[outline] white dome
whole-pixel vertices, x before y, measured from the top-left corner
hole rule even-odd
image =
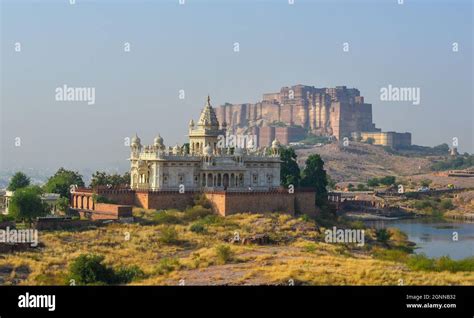
[[[141,143],[141,141],[137,134],[136,133],[134,137],[132,137],[131,142],[132,145],[140,145]]]
[[[174,153],[178,153],[180,149],[179,145],[177,144],[173,147],[173,151]]]
[[[163,145],[163,139],[158,133],[158,135],[154,140],[154,142],[155,146],[161,145],[159,146]]]

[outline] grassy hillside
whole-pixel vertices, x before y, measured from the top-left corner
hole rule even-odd
[[[13,254],[0,254],[0,284],[68,284],[69,267],[80,254],[91,253],[104,256],[106,265],[116,269],[123,267],[138,266],[143,275],[134,278],[131,284],[150,285],[197,285],[232,284],[238,285],[249,284],[380,285],[439,285],[474,285],[474,274],[471,261],[453,270],[442,267],[424,267],[418,264],[426,261],[414,259],[407,253],[410,249],[403,234],[392,229],[389,241],[381,241],[373,230],[366,230],[366,245],[359,247],[354,244],[334,244],[325,242],[323,224],[331,228],[331,220],[320,220],[316,222],[307,218],[295,218],[288,215],[268,214],[240,214],[224,218],[210,214],[208,210],[198,206],[184,212],[176,211],[159,212],[136,209],[134,213],[140,223],[130,224],[111,224],[103,227],[81,231],[40,232],[41,248]],[[258,242],[246,245],[228,242],[233,238],[246,239],[256,234],[264,234],[268,242],[261,246]],[[342,223],[337,226],[348,226],[361,229],[361,223]]]
[[[429,159],[421,157],[411,157],[398,155],[385,151],[383,147],[363,143],[351,142],[348,146],[344,147],[337,144],[328,144],[321,147],[315,147],[297,150],[298,158],[299,163],[303,164],[306,159],[310,154],[315,153],[320,154],[325,163],[325,168],[331,177],[336,181],[366,181],[370,178],[388,175],[405,176],[430,172],[432,163]]]

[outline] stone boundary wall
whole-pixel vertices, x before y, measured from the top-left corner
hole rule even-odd
[[[135,203],[135,191],[126,189],[122,190],[99,190],[98,195],[104,196],[111,200],[113,200],[116,204],[123,205],[134,205]]]
[[[312,216],[316,216],[319,212],[319,211],[316,206],[316,192],[312,191],[302,191],[298,192],[295,192],[295,212],[298,214],[306,214]]]
[[[265,192],[255,191],[243,191],[239,192],[229,191],[205,191],[203,193],[210,202],[214,212],[224,216],[237,213],[255,213],[276,212],[287,213],[292,215],[301,214],[315,215],[317,211],[315,204],[315,191],[312,189],[295,189],[295,193],[290,193],[285,189],[277,189]],[[174,209],[183,210],[193,205],[193,197],[201,192],[191,192],[179,193],[178,191],[114,190],[102,190],[99,194],[122,204],[108,204],[99,203],[95,204],[93,209],[79,209],[81,215],[93,219],[114,219],[131,216],[132,206],[148,209],[164,210],[165,209]],[[123,204],[124,202],[132,204]]]
[[[97,223],[90,220],[59,220],[52,219],[48,220],[43,220],[36,222],[35,227],[38,230],[61,230],[74,228],[74,229],[86,227],[94,225],[98,225]]]
[[[210,192],[205,194],[207,199],[211,202],[213,211],[223,216],[239,213],[255,213],[276,212],[287,213],[293,215],[300,213],[304,213],[310,215],[315,215],[317,212],[315,205],[315,192],[306,191],[302,192],[296,192],[292,194],[285,191],[278,191],[274,192]]]
[[[126,217],[132,217],[132,205],[121,205],[113,204],[97,203],[95,206],[95,211],[94,211],[97,215],[96,219],[103,218],[105,218],[105,216],[109,215],[114,217],[114,219]]]
[[[86,218],[92,220],[116,220],[122,218],[128,217],[132,217],[132,212],[133,206],[129,205],[120,205],[114,204],[96,203],[94,210],[78,209],[79,214],[82,218]]]
[[[147,193],[136,193],[136,201],[140,201],[142,203],[147,202],[146,209],[174,209],[183,210],[188,207],[193,205],[195,192],[187,192],[183,193],[175,192],[149,192]]]

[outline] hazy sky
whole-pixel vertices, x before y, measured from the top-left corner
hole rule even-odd
[[[137,132],[146,145],[160,132],[168,146],[185,142],[188,122],[192,118],[197,119],[209,92],[213,105],[259,101],[263,93],[277,91],[283,86],[302,84],[324,87],[343,85],[358,88],[368,103],[372,103],[374,122],[385,131],[411,131],[413,143],[432,146],[458,138],[460,151],[473,152],[473,6],[471,0],[405,0],[402,6],[396,0],[312,1],[296,0],[292,6],[285,0],[259,1],[209,1],[187,0],[184,6],[177,1],[77,1],[71,6],[69,0],[49,1],[1,0],[1,170],[29,167],[54,170],[61,166],[76,169],[126,169],[129,152],[123,140]],[[421,91],[420,106],[408,102],[384,102],[380,100],[380,89],[389,85],[400,87],[418,87]],[[55,89],[64,85],[95,88],[95,104],[55,101]],[[124,52],[124,42],[131,43],[131,52]],[[349,42],[349,52],[343,52],[343,42]],[[185,91],[185,100],[178,99],[181,88]],[[14,51],[16,42],[21,43],[21,52]],[[453,41],[458,43],[459,51],[453,53]],[[234,42],[239,42],[239,52],[234,52]]]

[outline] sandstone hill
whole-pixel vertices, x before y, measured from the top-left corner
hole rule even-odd
[[[308,148],[297,149],[298,163],[302,166],[309,155],[314,154],[319,154],[324,161],[326,170],[333,180],[337,182],[344,181],[366,182],[370,178],[388,175],[401,176],[408,176],[428,173],[432,163],[430,159],[423,157],[407,157],[389,153],[383,147],[362,143],[352,142],[347,146],[343,146],[337,143],[327,144],[319,147],[315,146]]]

